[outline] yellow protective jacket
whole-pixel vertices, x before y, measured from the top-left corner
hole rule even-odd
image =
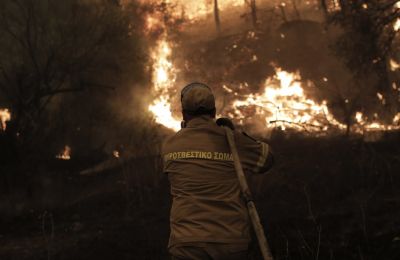
[[[212,242],[234,244],[250,242],[250,222],[245,202],[243,201],[232,158],[224,129],[218,126],[210,117],[202,116],[190,120],[186,128],[182,129],[166,141],[163,147],[164,172],[168,174],[171,187],[171,194],[173,199],[170,217],[170,234],[169,247],[182,243],[195,242]],[[272,158],[269,145],[255,140],[241,133],[235,131],[234,134],[237,147],[243,168],[246,173],[259,173],[264,172],[270,168],[272,163]]]

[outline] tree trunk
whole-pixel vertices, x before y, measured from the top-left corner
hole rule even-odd
[[[340,11],[344,13],[345,12],[347,12],[349,8],[348,7],[349,3],[348,3],[344,0],[339,0],[339,7]]]
[[[348,137],[350,136],[351,129],[352,123],[350,118],[348,116],[345,121],[346,123],[346,129],[345,136]]]
[[[296,0],[292,0],[291,3],[292,1],[293,8],[297,17],[298,20],[302,19],[301,18],[301,16],[296,4],[296,2],[295,2]]]
[[[378,75],[379,81],[378,89],[379,89],[382,91],[386,91],[391,90],[391,84],[389,78],[389,72],[387,58],[385,57],[378,61],[378,62],[376,65],[376,70]]]
[[[218,0],[214,0],[214,15],[216,27],[216,29],[219,36],[221,32],[220,18],[219,15]]]
[[[254,29],[257,29],[258,25],[257,20],[257,15],[256,0],[251,0],[251,1],[250,5],[251,9],[252,22]]]
[[[285,7],[283,5],[279,5],[279,6],[281,12],[282,18],[285,23],[288,22],[285,10]]]
[[[326,0],[320,0],[321,7],[324,13],[326,19],[328,16],[329,11],[328,13],[328,7],[326,3]]]

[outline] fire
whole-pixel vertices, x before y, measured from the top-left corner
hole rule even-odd
[[[397,18],[394,23],[393,26],[394,31],[398,31],[400,28],[400,19],[398,18]],[[394,8],[400,9],[400,1],[398,1],[394,4]]]
[[[7,126],[6,123],[6,122],[11,120],[11,114],[8,109],[0,109],[0,130],[1,130],[5,131]]]
[[[392,121],[392,124],[384,124],[377,122],[371,122],[367,123],[367,118],[364,119],[364,115],[360,112],[357,112],[355,116],[355,121],[356,119],[357,125],[356,132],[361,133],[370,131],[375,130],[385,131],[396,130],[400,129],[400,125],[399,123],[400,117],[400,113],[397,113],[394,117]]]
[[[347,126],[338,121],[329,109],[327,100],[323,100],[318,102],[306,95],[302,80],[299,72],[289,72],[277,67],[275,74],[265,80],[260,93],[250,93],[244,94],[249,87],[247,83],[243,83],[237,88],[228,84],[221,84],[220,90],[225,91],[231,100],[223,109],[222,113],[237,120],[241,124],[252,123],[260,121],[262,129],[269,129],[277,127],[283,130],[288,129],[304,130],[314,132],[325,132],[332,129],[345,130]],[[177,46],[169,39],[167,27],[159,14],[153,14],[146,19],[147,23],[146,28],[147,32],[162,31],[155,44],[151,49],[151,57],[152,79],[154,99],[148,107],[156,122],[175,131],[180,130],[180,119],[176,118],[173,112],[174,98],[177,94],[177,76],[179,72],[174,63],[173,50]],[[175,5],[175,11],[180,10],[180,12],[172,15],[178,16],[183,14],[192,20],[203,17],[213,12],[213,1],[198,1],[166,0],[165,3]],[[356,112],[351,130],[358,133],[373,130],[389,130],[400,129],[400,112],[393,119],[392,124],[384,124],[369,119],[360,112]],[[239,6],[245,2],[241,0],[219,0],[219,6],[221,10],[230,6]],[[390,64],[392,70],[399,69],[400,65],[395,60],[391,59]],[[331,9],[336,10],[340,9],[339,2],[334,0]],[[387,101],[381,93],[377,93],[377,97],[383,104]],[[394,25],[396,30],[400,29],[400,19]],[[328,83],[328,78],[323,77],[323,81]],[[255,55],[254,60],[259,59]],[[308,85],[313,83],[307,81]],[[159,2],[155,0],[151,2]]]
[[[153,105],[149,105],[149,110],[154,114],[156,122],[176,131],[178,131],[181,127],[180,128],[181,125],[180,121],[172,116],[171,107],[170,103],[164,98],[166,97],[162,97],[155,100]]]
[[[57,159],[66,160],[70,160],[71,158],[71,147],[67,145],[66,144],[64,148],[56,157]]]
[[[172,52],[171,43],[168,39],[168,35],[164,21],[161,14],[156,13],[147,17],[146,22],[146,31],[147,33],[161,29],[165,32],[160,36],[151,52],[152,66],[152,75],[153,91],[157,98],[149,105],[148,109],[154,116],[156,122],[176,131],[180,130],[180,120],[174,117],[171,107],[172,96],[176,87],[176,80],[177,70],[171,61],[171,56]],[[213,1],[195,1],[173,0],[166,0],[164,3],[175,6],[173,15],[177,17],[183,14],[192,22],[213,12]],[[244,1],[240,0],[219,0],[218,5],[220,10],[232,7],[244,5]],[[160,3],[157,0],[149,1],[142,0],[142,3]]]
[[[180,120],[173,117],[171,110],[171,98],[170,93],[172,93],[175,88],[176,78],[176,74],[177,72],[170,60],[171,53],[171,49],[170,45],[167,41],[165,36],[159,42],[155,48],[152,52],[153,66],[153,70],[152,79],[154,87],[154,93],[158,96],[152,103],[148,108],[153,114],[156,122],[174,130],[177,131],[180,129]]]
[[[391,71],[394,71],[400,68],[400,64],[394,60],[392,59],[390,59],[389,62]]]
[[[148,109],[153,115],[156,122],[176,131],[180,130],[180,120],[174,117],[171,111],[171,107],[172,93],[174,93],[177,73],[178,72],[171,60],[172,60],[172,44],[168,39],[168,32],[166,29],[165,21],[160,13],[155,13],[148,16],[146,20],[146,33],[149,33],[160,30],[163,32],[157,39],[155,44],[151,50],[151,63],[152,75],[153,93],[156,97],[148,107]],[[170,1],[165,1],[166,4],[173,3]]]
[[[332,12],[339,11],[341,10],[341,6],[339,2],[339,0],[334,0],[330,1],[326,4],[328,4],[327,6],[329,11]]]
[[[299,72],[292,73],[285,71],[280,68],[276,68],[276,74],[266,79],[262,93],[252,93],[245,95],[236,92],[231,88],[225,85],[221,86],[228,94],[232,96],[232,101],[224,111],[229,116],[237,120],[243,125],[247,122],[256,120],[255,117],[262,118],[264,130],[277,127],[283,130],[288,129],[286,128],[316,132],[326,131],[330,129],[345,130],[346,126],[335,119],[328,107],[326,99],[319,103],[306,96],[301,81],[301,77]],[[172,116],[170,99],[170,95],[166,94],[156,99],[149,109],[154,113],[157,122],[167,127],[176,131],[180,129],[180,122]],[[372,130],[390,130],[399,129],[400,112],[393,119],[393,124],[384,124],[377,122],[368,122],[367,118],[360,112],[356,112],[354,119],[356,123],[353,127],[353,131],[360,133]],[[238,89],[244,89],[248,88],[248,83],[243,83]],[[383,95],[377,92],[378,99],[384,100]]]
[[[169,59],[171,55],[171,48],[169,43],[164,39],[160,41],[160,42],[153,53],[152,57],[155,61],[153,66],[154,72],[153,78],[155,85],[155,90],[160,91],[168,90],[175,81],[175,70],[172,63]]]
[[[338,128],[344,128],[345,126],[336,121],[333,116],[329,111],[326,100],[319,104],[306,97],[300,82],[301,78],[299,73],[289,73],[277,67],[276,73],[273,77],[266,79],[263,93],[259,94],[250,94],[233,101],[231,105],[234,110],[233,114],[242,124],[250,115],[246,111],[250,108],[254,108],[252,114],[262,116],[265,128],[272,127],[278,127],[284,130],[288,127],[297,129],[312,128],[320,130],[327,130],[330,126],[334,126]]]
[[[397,125],[398,127],[400,124],[400,112],[396,114],[393,119],[393,124]]]
[[[206,0],[164,0],[165,3],[175,7],[172,15],[179,16],[183,14],[192,22],[205,16],[213,12],[214,5],[214,1]],[[235,7],[244,6],[246,1],[240,0],[218,0],[218,7],[220,10],[224,10],[228,8]],[[159,0],[141,0],[139,1],[145,4],[154,3],[159,3]]]
[[[396,19],[395,24],[394,22],[393,28],[396,32],[397,31],[400,29],[400,19],[398,19],[400,18]]]

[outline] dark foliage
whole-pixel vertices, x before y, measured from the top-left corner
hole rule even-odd
[[[250,183],[274,256],[278,259],[398,259],[400,252],[399,236],[400,194],[397,188],[400,183],[400,151],[398,145],[399,135],[387,136],[385,141],[366,143],[361,140],[305,138],[300,136],[289,137],[277,133],[272,139],[275,153],[276,164],[272,171],[266,175],[253,176]],[[52,259],[108,259],[112,257],[120,259],[168,259],[167,249],[170,199],[167,178],[160,173],[158,159],[149,157],[133,160],[117,169],[90,176],[81,176],[76,173],[83,165],[82,161],[64,162],[42,171],[34,199],[28,202],[22,199],[23,204],[16,199],[7,211],[2,207],[2,227],[0,253],[1,259],[45,259],[48,255]],[[253,244],[252,259],[260,259],[257,246]]]
[[[8,107],[12,113],[12,122],[9,127],[10,134],[18,137],[18,143],[25,154],[32,154],[32,148],[37,152],[39,144],[53,141],[55,130],[58,126],[52,122],[61,122],[56,118],[66,116],[60,113],[61,106],[71,106],[71,102],[65,103],[63,99],[67,93],[85,92],[86,100],[89,104],[92,100],[89,96],[95,96],[105,92],[109,93],[121,85],[127,84],[133,79],[141,79],[144,59],[135,27],[139,20],[134,21],[128,12],[110,1],[87,2],[78,0],[56,1],[48,1],[18,0],[16,1],[3,1],[0,5],[0,33],[1,37],[0,50],[0,103],[2,107]],[[79,107],[75,107],[74,113],[79,112]],[[43,149],[39,152],[47,152],[50,150]]]
[[[326,4],[327,1],[322,1],[326,12],[328,25],[334,25],[339,27],[341,31],[340,36],[332,43],[332,48],[338,57],[340,57],[349,70],[354,74],[354,88],[358,88],[367,92],[377,92],[384,93],[388,97],[385,104],[386,113],[379,115],[383,119],[390,119],[398,108],[398,101],[395,97],[397,92],[392,89],[393,79],[390,74],[389,60],[395,56],[398,43],[396,39],[397,31],[394,27],[395,22],[400,16],[400,10],[396,5],[397,1],[391,0],[374,0],[352,1],[342,0],[336,10],[330,10]]]

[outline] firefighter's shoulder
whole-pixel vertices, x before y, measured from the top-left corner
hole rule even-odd
[[[243,135],[251,140],[255,142],[259,142],[257,140],[245,132],[244,131],[240,133],[242,133],[242,135]]]
[[[178,139],[179,140],[181,137],[182,133],[182,129],[177,132],[165,138],[163,142],[162,143],[162,154],[164,154],[168,151],[172,149],[171,148],[175,146]]]
[[[235,136],[238,140],[239,142],[243,141],[241,142],[247,142],[254,143],[252,142],[259,143],[259,141],[253,137],[251,136],[247,133],[243,131],[234,131],[235,135]]]

